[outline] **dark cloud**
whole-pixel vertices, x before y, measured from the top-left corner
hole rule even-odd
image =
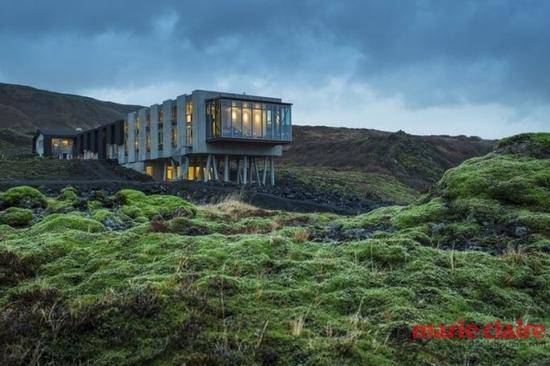
[[[99,90],[126,90],[130,88],[153,88],[165,82],[192,88],[222,85],[238,90],[262,88],[284,92],[285,84],[296,95],[311,89],[325,89],[336,79],[351,87],[365,88],[378,99],[400,99],[407,110],[479,105],[498,105],[513,109],[513,116],[524,115],[529,108],[547,108],[550,103],[550,1],[468,1],[421,0],[415,1],[390,0],[382,1],[271,1],[263,0],[219,1],[58,1],[0,0],[0,76],[1,80],[66,91]],[[538,126],[549,122],[538,119]],[[526,120],[516,118],[519,124]]]

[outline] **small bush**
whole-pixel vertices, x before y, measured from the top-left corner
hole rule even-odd
[[[14,207],[10,207],[5,210],[0,212],[0,224],[6,224],[15,227],[25,226],[29,224],[29,223],[33,218],[33,212],[29,209]]]
[[[32,208],[45,207],[47,206],[47,202],[46,198],[41,192],[34,188],[26,186],[20,186],[8,189],[5,193],[0,194],[0,209],[4,208],[13,207]]]

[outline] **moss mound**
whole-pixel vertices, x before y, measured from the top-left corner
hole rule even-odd
[[[104,231],[105,227],[99,222],[93,219],[87,218],[77,214],[70,213],[68,214],[53,214],[49,215],[41,221],[31,227],[31,231],[35,234],[53,232],[63,232],[69,230],[76,230],[86,232],[97,232]]]
[[[496,151],[502,153],[507,153],[527,155],[537,158],[550,158],[550,133],[525,133],[506,138],[501,140],[497,146]]]
[[[26,209],[15,207],[10,207],[5,210],[0,211],[0,224],[6,224],[14,227],[27,226],[33,218],[33,214],[30,209]]]
[[[326,214],[303,214],[262,210],[234,201],[211,206],[194,206],[178,197],[149,195],[129,190],[120,191],[112,208],[99,204],[62,214],[38,210],[45,218],[24,230],[0,225],[0,351],[0,364],[142,364],[171,365],[178,364],[317,365],[538,364],[550,358],[545,339],[415,341],[410,338],[413,324],[453,324],[460,320],[481,325],[498,320],[509,324],[521,319],[532,324],[550,324],[550,212],[548,208],[548,161],[527,155],[493,153],[483,158],[473,159],[448,172],[428,195],[413,205],[386,207],[353,218]],[[130,213],[136,218],[117,230],[106,230],[107,222],[121,217]]]
[[[47,207],[47,201],[45,196],[41,192],[34,188],[26,186],[20,186],[11,188],[4,192],[0,194],[0,209],[4,208],[13,207],[34,208],[43,207]]]
[[[143,217],[150,219],[157,215],[167,218],[174,216],[194,216],[197,211],[194,205],[179,197],[162,195],[147,195],[139,191],[126,189],[119,191],[116,195],[117,199],[122,203],[121,211],[126,215],[132,218]]]
[[[67,201],[74,203],[78,202],[78,197],[76,189],[72,187],[67,187],[63,189],[62,189],[59,195],[58,200]]]

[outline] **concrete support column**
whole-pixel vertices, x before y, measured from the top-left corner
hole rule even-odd
[[[239,184],[240,184],[242,180],[241,173],[241,169],[242,169],[241,165],[241,161],[240,157],[237,157],[237,172],[236,183]]]
[[[218,170],[218,161],[216,159],[215,155],[212,155],[213,170],[214,174],[214,179],[215,181],[219,181]]]
[[[263,172],[262,180],[262,184],[265,185],[266,183],[266,179],[268,163],[268,158],[266,157],[264,157]]]
[[[229,182],[229,156],[227,155],[225,155],[224,166],[224,182]]]
[[[243,184],[247,184],[248,182],[248,167],[249,163],[248,158],[247,156],[244,156],[243,169]]]
[[[183,159],[181,169],[182,180],[186,180],[188,179],[189,163],[189,157],[185,156]]]
[[[270,156],[271,178],[271,185],[275,186],[275,172],[274,161],[273,156]]]
[[[258,167],[257,164],[257,160],[258,159],[254,158],[253,162],[255,174],[257,181],[258,185],[260,186],[262,185],[262,181],[261,183]]]
[[[206,167],[204,173],[204,182],[208,182],[210,179],[210,172],[212,160],[212,155],[209,154],[207,158]]]
[[[171,162],[172,174],[172,180],[176,180],[178,179],[177,174],[176,166],[174,160],[172,159],[169,161]]]

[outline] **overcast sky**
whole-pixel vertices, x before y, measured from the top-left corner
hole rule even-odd
[[[293,104],[293,123],[299,124],[359,127],[395,131],[401,129],[414,134],[463,134],[494,138],[526,131],[550,131],[550,1],[382,0],[375,1],[241,0],[150,1],[0,0],[0,81],[77,94],[123,103],[150,105],[199,88],[280,97]]]

